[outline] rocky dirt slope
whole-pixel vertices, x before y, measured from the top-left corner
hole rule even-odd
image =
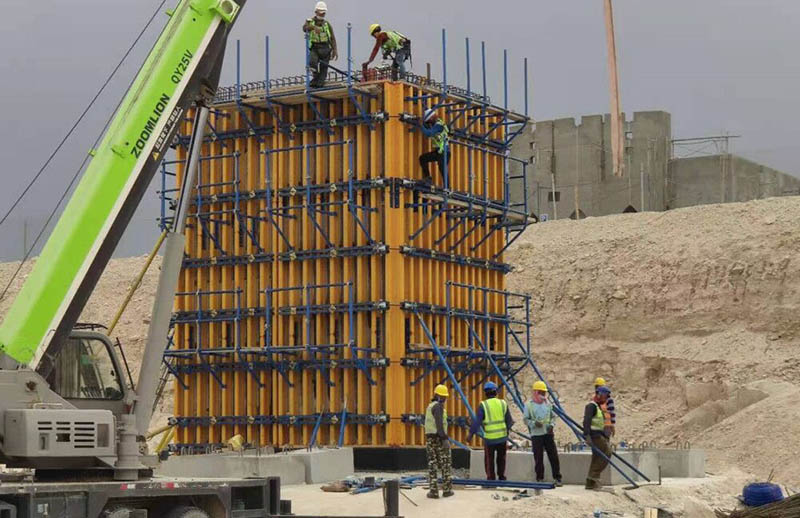
[[[622,215],[583,220],[550,222],[530,228],[510,250],[505,260],[519,266],[509,279],[509,289],[529,294],[533,298],[536,358],[575,416],[579,418],[596,374],[609,378],[620,408],[619,439],[634,442],[689,443],[708,449],[711,471],[732,464],[765,478],[774,467],[778,479],[800,483],[800,404],[800,320],[797,316],[800,305],[800,230],[800,198],[791,197],[743,203],[697,207],[668,212]],[[559,437],[564,441],[572,440],[563,428]]]

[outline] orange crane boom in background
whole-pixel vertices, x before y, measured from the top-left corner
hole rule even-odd
[[[609,81],[611,128],[611,142],[613,174],[619,177],[623,176],[624,131],[622,127],[621,108],[615,37],[612,0],[604,0],[605,22],[606,27]]]

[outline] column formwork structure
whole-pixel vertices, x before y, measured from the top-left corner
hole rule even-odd
[[[170,344],[164,358],[165,374],[175,378],[174,452],[209,451],[238,434],[253,446],[302,447],[317,445],[424,446],[423,417],[436,385],[444,382],[452,394],[447,403],[450,436],[463,443],[485,381],[492,380],[521,405],[517,375],[531,365],[529,298],[506,291],[504,251],[534,219],[525,203],[510,202],[510,187],[525,190],[525,173],[510,177],[510,143],[529,121],[527,116],[497,105],[483,95],[411,74],[393,81],[388,70],[371,70],[365,73],[332,73],[325,89],[308,90],[308,76],[272,79],[220,89],[211,112],[186,233],[186,254],[175,304]],[[423,110],[432,107],[450,125],[450,161],[442,175],[433,164],[433,184],[423,182],[418,156],[432,148],[418,126]],[[192,120],[189,115],[182,124],[175,159],[162,164],[162,225],[170,225],[172,198],[182,181]]]

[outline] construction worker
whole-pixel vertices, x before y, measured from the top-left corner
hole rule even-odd
[[[604,410],[607,412],[606,416],[607,420],[606,425],[606,430],[610,438],[615,435],[616,418],[615,405],[613,397],[609,393]],[[599,387],[604,386],[608,387],[605,379],[601,377],[597,377],[594,383],[595,393]]]
[[[603,409],[611,392],[606,386],[599,386],[591,402],[586,405],[583,420],[583,432],[586,442],[592,449],[592,457],[585,488],[591,490],[596,490],[600,488],[600,476],[609,463],[608,459],[612,454],[609,438],[606,429],[606,413]],[[602,452],[605,457],[601,456],[598,452]]]
[[[329,61],[338,59],[338,54],[336,40],[332,26],[325,18],[327,11],[327,6],[325,2],[321,1],[315,5],[315,16],[306,20],[303,26],[303,32],[308,34],[309,56],[309,67],[314,75],[308,85],[315,88],[322,88],[326,82]]]
[[[449,164],[450,160],[449,147],[449,129],[447,125],[443,120],[439,118],[434,109],[430,108],[425,110],[422,120],[422,131],[424,135],[432,140],[433,150],[423,153],[419,158],[419,162],[423,172],[423,181],[432,183],[432,178],[429,167],[430,163],[435,162],[437,163],[446,188],[448,183],[445,178],[445,161]]]
[[[406,71],[405,62],[411,58],[411,40],[400,33],[392,30],[382,30],[381,26],[375,23],[370,25],[369,30],[370,35],[376,39],[376,42],[368,60],[362,64],[362,69],[366,69],[375,58],[379,49],[383,48],[383,54],[384,60],[392,55],[392,80],[405,77]]]
[[[563,485],[557,449],[554,438],[555,417],[552,405],[547,399],[548,389],[544,381],[536,381],[533,385],[533,394],[532,399],[526,403],[523,414],[524,419],[532,439],[532,448],[534,456],[536,481],[541,483],[544,478],[544,472],[543,453],[547,452],[555,485],[559,487]]]
[[[447,387],[439,384],[435,388],[433,398],[426,410],[425,419],[426,452],[429,471],[429,487],[428,498],[439,498],[438,487],[438,476],[441,475],[442,481],[442,498],[453,496],[451,477],[451,454],[447,429],[447,413],[445,407],[446,399],[450,396]]]
[[[476,415],[476,419],[471,425],[467,441],[471,440],[473,436],[481,430],[484,441],[484,454],[485,468],[487,480],[506,480],[505,474],[508,434],[513,424],[507,402],[497,397],[498,387],[494,382],[489,381],[484,386],[484,392],[486,399],[479,405]]]

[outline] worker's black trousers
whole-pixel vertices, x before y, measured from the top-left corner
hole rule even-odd
[[[506,468],[506,460],[507,444],[504,442],[500,444],[484,445],[484,452],[485,468],[487,480],[506,480],[505,472]],[[495,457],[496,459],[496,471],[495,468]]]
[[[423,178],[426,180],[430,180],[431,176],[429,164],[434,162],[438,163],[440,173],[444,182],[445,166],[445,155],[446,155],[448,165],[450,161],[450,153],[442,154],[435,150],[420,155],[419,160],[420,165],[423,171]]]
[[[552,473],[554,480],[561,480],[560,464],[556,445],[553,434],[545,434],[547,435],[535,436],[532,437],[532,446],[535,464],[535,473],[537,482],[544,479],[544,461],[543,456],[546,451],[550,464]]]
[[[312,72],[312,77],[310,82],[310,86],[320,88],[324,86],[327,77],[328,67],[332,51],[331,45],[327,43],[313,43],[309,51],[309,67]]]

